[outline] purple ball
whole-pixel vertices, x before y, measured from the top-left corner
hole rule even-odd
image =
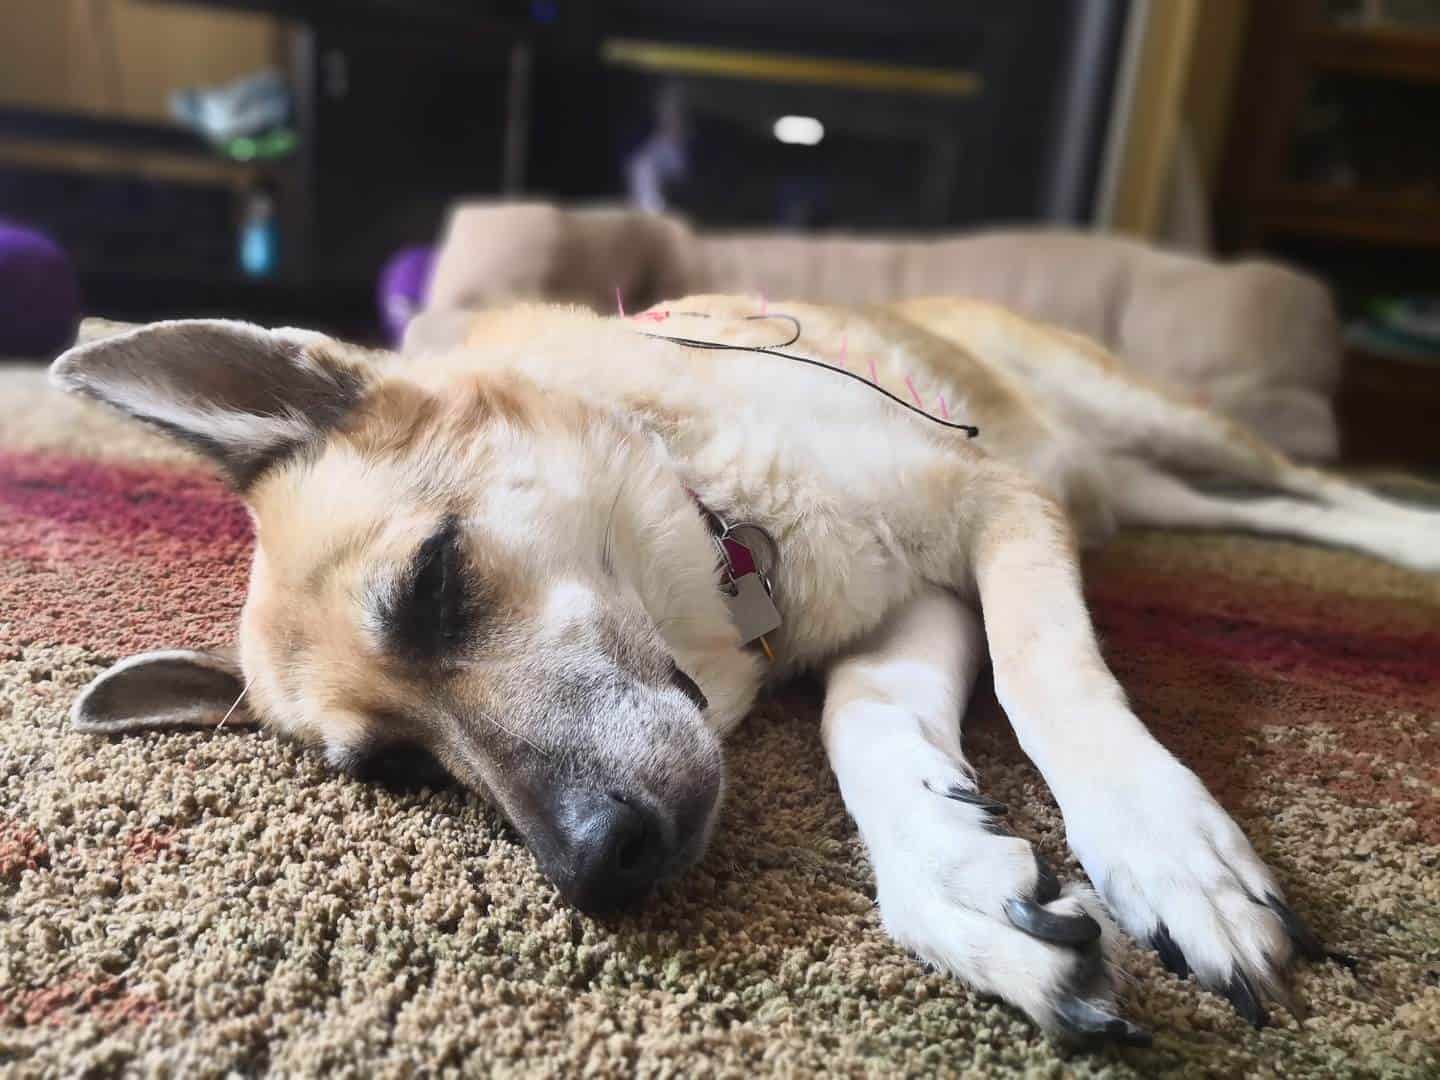
[[[399,344],[410,321],[423,307],[435,261],[435,250],[427,245],[402,249],[389,259],[382,270],[378,285],[377,296],[382,322],[392,343]]]
[[[38,231],[0,221],[0,356],[50,356],[73,343],[80,315],[78,279],[68,257],[58,245]]]

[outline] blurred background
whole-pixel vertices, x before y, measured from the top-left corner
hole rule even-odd
[[[209,314],[320,328],[363,341],[383,341],[419,305],[447,216],[458,201],[515,199],[615,206],[678,216],[698,231],[779,230],[927,238],[1006,224],[1114,231],[1173,250],[1224,257],[1259,251],[1316,276],[1334,290],[1345,327],[1343,369],[1335,405],[1350,459],[1435,466],[1440,392],[1440,0],[684,0],[0,0],[0,272],[1,320],[16,326],[50,304],[132,321]],[[35,293],[56,258],[73,274]]]

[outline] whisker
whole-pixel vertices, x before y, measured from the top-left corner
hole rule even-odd
[[[550,757],[550,752],[523,734],[507,727],[492,715],[487,713],[486,718],[500,730],[515,739],[528,745],[543,757]]]
[[[621,480],[610,508],[607,520],[602,547],[602,563],[608,571],[613,568],[612,556],[613,548],[613,529],[619,502],[628,479],[628,472],[621,469]]]
[[[216,731],[224,727],[226,723],[234,713],[248,692],[250,686],[253,681],[253,677],[247,680],[241,690],[240,694],[221,720],[216,726]]]

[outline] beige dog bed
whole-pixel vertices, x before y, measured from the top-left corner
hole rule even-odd
[[[554,298],[613,312],[618,292],[629,310],[698,292],[751,292],[781,303],[786,297],[854,305],[937,293],[985,298],[1099,340],[1151,379],[1204,401],[1297,456],[1322,461],[1337,456],[1337,433],[1331,402],[1338,378],[1340,351],[1337,317],[1325,286],[1311,278],[1267,261],[1249,260],[1225,264],[1166,252],[1117,237],[1059,231],[1017,230],[900,241],[772,233],[700,234],[679,219],[624,210],[569,210],[542,204],[479,203],[457,206],[445,233],[428,300],[430,310],[480,308],[519,298]]]

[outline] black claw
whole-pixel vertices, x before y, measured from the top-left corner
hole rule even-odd
[[[1004,909],[1010,922],[1019,929],[1039,939],[1062,945],[1082,946],[1098,940],[1102,931],[1099,925],[1088,913],[1067,914],[1051,911],[1029,900],[1012,898],[1005,902]]]
[[[1037,879],[1034,891],[1034,897],[1038,903],[1048,903],[1058,898],[1061,890],[1060,882],[1049,865],[1043,857],[1036,852],[1035,857],[1037,872]]]
[[[1134,1046],[1150,1046],[1152,1039],[1147,1031],[1080,998],[1064,998],[1056,1006],[1056,1012],[1062,1027],[1069,1035],[1083,1039],[1108,1038]]]
[[[1285,929],[1300,953],[1307,959],[1313,962],[1326,958],[1327,951],[1319,938],[1295,913],[1285,902],[1273,894],[1266,894],[1265,903],[1280,918]]]
[[[1337,950],[1324,950],[1324,957],[1332,962],[1339,964],[1351,971],[1357,970],[1360,964],[1360,958]]]
[[[1184,953],[1171,936],[1166,926],[1162,921],[1150,938],[1150,944],[1154,948],[1166,969],[1181,979],[1187,978],[1190,973],[1190,968]]]
[[[1243,971],[1236,969],[1233,973],[1224,993],[1239,1014],[1256,1029],[1264,1028],[1266,1021],[1265,1015],[1260,1005],[1258,996],[1253,986]]]
[[[1001,816],[1008,813],[1008,806],[957,785],[948,789],[946,796],[950,799],[974,805],[992,815]]]

